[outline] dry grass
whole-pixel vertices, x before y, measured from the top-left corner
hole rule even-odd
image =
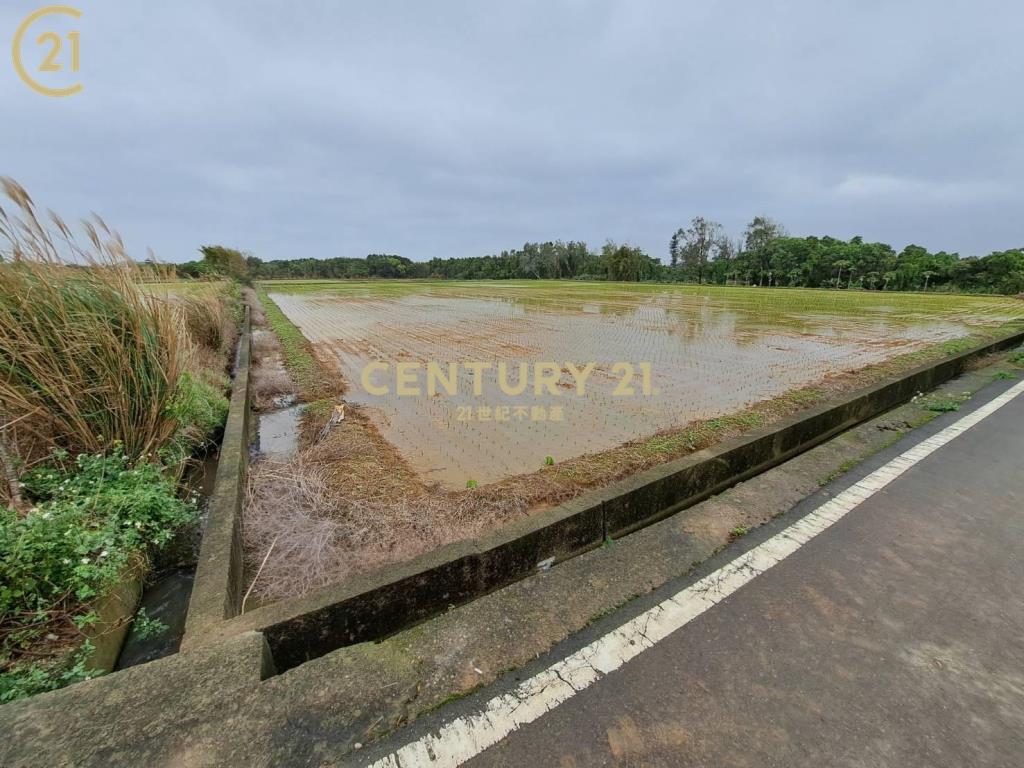
[[[43,224],[29,195],[15,181],[5,178],[0,182],[16,210],[11,214],[0,207],[0,425],[8,435],[7,445],[36,441],[49,446],[104,453],[118,440],[133,457],[146,454],[169,440],[176,426],[168,412],[179,376],[188,367],[193,348],[179,313],[167,302],[142,290],[142,270],[128,257],[120,237],[97,216],[82,223],[86,241],[80,243],[62,219],[51,211]]]
[[[332,352],[310,342],[265,292],[257,285],[255,300],[260,311],[264,315],[267,329],[272,332],[278,345],[276,349],[280,357],[280,362],[295,382],[295,393],[302,402],[312,402],[322,399],[329,399],[341,396],[345,390],[345,383]]]
[[[252,336],[252,360],[257,364],[265,363],[274,358],[280,359],[281,353],[280,343],[272,332],[263,328],[258,328],[254,326],[254,330]]]
[[[256,292],[251,287],[247,287],[242,290],[242,299],[250,308],[250,320],[253,327],[265,327],[267,323],[267,318]]]
[[[444,545],[470,537],[526,513],[530,501],[514,493],[495,493],[488,489],[456,492],[422,484],[361,412],[349,406],[349,416],[323,442],[305,448],[289,461],[262,460],[251,466],[243,529],[249,582],[259,573],[251,593],[257,600],[266,601],[301,595],[311,590],[392,563],[401,562]],[[305,440],[323,425],[315,415],[304,423]]]
[[[250,556],[248,573],[253,574],[265,563],[252,592],[264,601],[302,595],[313,589],[396,562],[401,562],[444,545],[470,537],[509,518],[511,513],[523,513],[525,504],[514,510],[509,500],[494,502],[481,494],[427,493],[390,499],[361,499],[342,492],[330,480],[330,469],[301,454],[286,462],[264,460],[253,467],[245,520],[245,547]]]
[[[244,529],[246,551],[256,558],[255,567],[267,559],[253,594],[261,597],[272,598],[302,594],[345,571],[347,552],[338,543],[345,538],[344,525],[333,516],[334,504],[324,467],[306,462],[300,456],[288,462],[261,461],[251,467]]]
[[[238,338],[238,326],[233,315],[228,297],[221,293],[207,293],[198,295],[185,295],[174,299],[183,323],[196,344],[226,358],[232,353]]]
[[[284,352],[280,341],[275,333],[267,327],[267,319],[258,295],[250,288],[243,290],[243,299],[250,308],[250,319],[253,329],[251,346],[253,367],[251,372],[253,405],[258,411],[273,407],[276,399],[288,395],[296,395],[299,387],[284,365]]]
[[[284,367],[258,366],[253,369],[253,377],[252,394],[254,407],[258,410],[263,410],[273,407],[276,400],[284,396],[293,394],[296,386]]]

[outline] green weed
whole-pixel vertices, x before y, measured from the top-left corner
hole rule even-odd
[[[730,530],[729,535],[729,540],[731,541],[741,537],[747,534],[751,530],[749,526],[743,525],[739,525]]]
[[[91,607],[126,576],[144,566],[151,552],[167,544],[179,528],[195,520],[196,507],[178,498],[176,478],[184,459],[223,423],[227,410],[222,364],[234,340],[238,289],[226,283],[180,294],[159,288],[160,267],[135,264],[126,254],[119,236],[97,217],[83,224],[86,236],[82,243],[56,214],[41,222],[29,195],[11,179],[2,178],[0,185],[14,204],[13,214],[0,207],[0,462],[11,507],[0,506],[0,702],[56,687],[86,676],[84,650],[58,658],[60,645],[40,640],[51,633],[64,642],[98,623]]]
[[[263,285],[257,284],[255,289],[262,305],[267,320],[267,324],[277,337],[281,345],[284,365],[295,381],[303,391],[303,400],[314,400],[326,395],[330,387],[325,381],[325,373],[321,364],[312,352],[312,345],[269,296]]]
[[[78,682],[99,676],[102,672],[88,668],[88,659],[95,650],[91,641],[85,641],[69,659],[59,659],[49,663],[15,664],[0,675],[0,704],[13,701],[56,689]]]
[[[146,609],[143,607],[137,612],[133,621],[133,633],[142,640],[158,637],[168,630],[169,626],[164,622],[159,619],[148,616]]]
[[[861,455],[845,460],[833,471],[827,475],[818,480],[819,486],[824,486],[848,472],[874,453],[874,450]],[[897,434],[896,439],[900,439]]]
[[[196,448],[214,437],[216,433],[225,423],[229,408],[229,401],[222,391],[187,372],[180,377],[173,397],[167,408],[166,414],[174,420],[176,427],[174,435],[157,451],[166,465],[175,466],[194,452]]]
[[[960,403],[954,399],[943,398],[939,399],[934,399],[922,404],[925,409],[938,413],[953,412],[958,411],[960,407]]]
[[[0,680],[13,673],[20,682],[4,684],[8,698],[44,684],[40,676],[49,668],[62,680],[67,671],[58,666],[36,665],[27,672],[18,664],[23,651],[44,635],[70,621],[80,630],[96,623],[96,616],[85,607],[110,591],[130,571],[146,560],[148,552],[166,546],[179,528],[195,520],[197,512],[194,504],[179,499],[174,479],[159,465],[148,463],[132,464],[125,453],[108,456],[83,453],[71,462],[66,453],[56,453],[51,462],[23,475],[24,492],[33,506],[24,514],[10,508],[0,508],[0,551],[5,555],[0,575]]]

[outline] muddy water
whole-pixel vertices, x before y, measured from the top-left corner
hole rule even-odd
[[[507,283],[396,283],[324,284],[286,293],[271,289],[271,297],[308,338],[336,353],[349,386],[348,399],[370,407],[382,432],[423,475],[456,488],[471,480],[482,484],[543,466],[548,455],[558,461],[601,450],[671,427],[724,414],[836,374],[1024,315],[1021,302],[957,297],[908,296],[839,292],[511,282]],[[561,370],[555,392],[535,393],[533,380],[522,395],[502,391],[496,366],[505,361],[514,385],[520,362],[532,373],[535,362],[556,362]],[[400,394],[395,364],[458,364],[456,394],[428,394],[422,369],[405,385],[419,395]],[[388,364],[371,377],[371,385],[389,387],[387,394],[372,394],[360,379],[365,366],[373,361]],[[565,363],[595,365],[583,393]],[[474,389],[474,373],[465,363],[490,364],[480,375],[479,395]],[[633,365],[632,395],[624,388],[622,363]],[[649,389],[642,387],[641,363],[650,365]]]
[[[299,434],[300,418],[304,405],[296,405],[264,413],[259,416],[258,433],[258,451],[263,456],[276,459],[287,459],[297,451]]]

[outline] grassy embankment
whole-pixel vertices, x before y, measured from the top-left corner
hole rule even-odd
[[[264,286],[257,284],[255,289],[257,322],[253,325],[263,326],[272,333],[277,343],[269,351],[281,358],[281,362],[293,381],[294,393],[301,402],[310,403],[334,398],[345,388],[339,373],[315,354],[312,344],[269,297]],[[257,343],[256,356],[259,365],[261,349]]]
[[[0,209],[0,465],[3,481],[0,492],[0,704],[93,676],[90,639],[112,628],[102,626],[96,608],[122,583],[142,576],[153,554],[170,542],[178,530],[196,519],[195,501],[179,497],[178,480],[189,457],[216,433],[227,413],[227,363],[237,335],[237,295],[227,283],[195,292],[157,291],[143,279],[153,277],[126,257],[120,238],[99,219],[84,223],[85,244],[56,216],[41,222],[29,197],[16,183],[4,178],[2,186],[18,212],[10,216]]]

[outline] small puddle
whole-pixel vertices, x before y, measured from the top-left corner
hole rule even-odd
[[[261,414],[259,418],[257,445],[259,454],[265,457],[277,459],[287,459],[296,453],[298,446],[300,419],[303,410],[305,406],[300,404]]]

